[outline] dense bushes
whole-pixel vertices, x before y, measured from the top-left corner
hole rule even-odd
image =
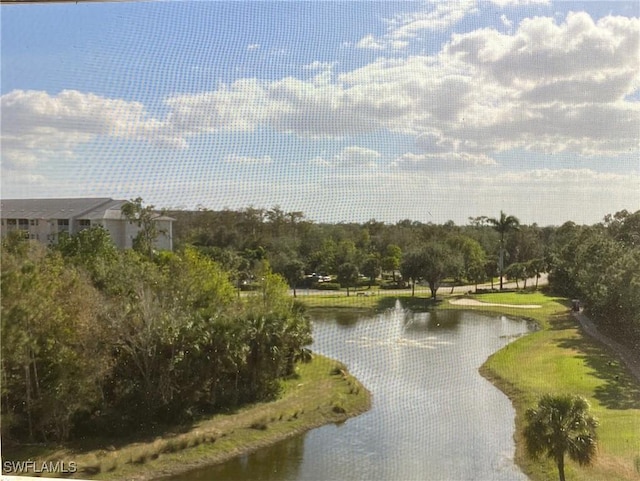
[[[17,238],[7,238],[2,247],[2,440],[64,440],[86,432],[131,431],[154,422],[187,419],[199,413],[231,408],[243,403],[267,399],[277,394],[278,378],[292,374],[295,362],[308,354],[303,347],[311,343],[310,328],[300,308],[291,303],[284,280],[264,269],[259,292],[238,300],[228,274],[217,263],[187,247],[178,253],[158,253],[151,259],[134,251],[116,251],[100,229],[89,229],[64,242],[55,251]]]

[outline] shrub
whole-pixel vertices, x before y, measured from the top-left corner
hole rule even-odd
[[[320,290],[340,290],[341,287],[339,283],[325,282],[321,283],[318,283],[316,287]]]

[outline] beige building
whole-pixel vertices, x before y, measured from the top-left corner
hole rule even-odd
[[[138,222],[128,220],[122,213],[121,208],[128,201],[105,198],[69,198],[67,199],[8,199],[0,201],[1,233],[3,237],[9,232],[16,230],[24,232],[25,237],[50,245],[57,243],[60,233],[67,233],[71,235],[92,226],[102,225],[110,234],[115,245],[120,248],[130,248],[140,229]],[[154,220],[160,233],[156,241],[156,247],[161,250],[172,250],[172,224],[174,219],[158,213]]]

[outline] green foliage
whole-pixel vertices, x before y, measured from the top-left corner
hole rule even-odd
[[[488,218],[487,221],[500,235],[498,269],[500,276],[500,288],[502,291],[503,285],[503,277],[505,269],[505,235],[510,232],[519,230],[520,226],[520,223],[517,217],[511,215],[507,216],[502,210],[499,218]]]
[[[347,288],[347,296],[349,296],[349,289],[357,285],[359,273],[357,266],[349,262],[347,262],[338,266],[338,273],[337,280],[339,284],[343,287]]]
[[[560,480],[565,481],[564,464],[565,455],[582,465],[592,464],[596,454],[596,434],[597,420],[589,414],[589,404],[583,397],[570,395],[545,395],[539,401],[537,407],[527,410],[526,417],[528,423],[524,430],[527,453],[535,459],[543,455],[553,460],[558,468]]]
[[[640,212],[629,214],[625,211],[605,218],[606,226],[599,225],[590,227],[568,223],[559,228],[555,234],[548,257],[550,273],[549,280],[551,287],[558,293],[582,300],[591,317],[610,335],[635,348],[640,348],[640,245],[635,243],[635,238],[640,235],[635,229]]]
[[[65,240],[52,251],[26,241],[7,238],[2,247],[2,435],[8,440],[63,440],[98,430],[106,434],[134,430],[154,422],[187,419],[199,413],[232,408],[240,404],[267,399],[277,393],[278,379],[292,374],[296,362],[308,359],[307,345],[311,344],[310,323],[288,295],[286,280],[271,272],[266,261],[259,261],[260,291],[248,300],[237,300],[229,274],[216,262],[196,249],[187,247],[175,253],[161,253],[150,258],[145,252],[114,250],[101,229],[91,229]]]
[[[427,282],[431,292],[431,296],[435,299],[438,290],[443,279],[449,276],[456,276],[463,268],[463,259],[461,255],[446,244],[441,242],[431,241],[423,246],[420,250],[411,251],[406,254],[401,265],[401,271],[404,278],[411,280],[412,286],[412,295],[414,294],[415,284],[418,280],[423,280]]]
[[[137,235],[133,241],[133,248],[144,255],[151,257],[153,254],[155,241],[161,233],[157,226],[155,219],[159,216],[154,211],[154,205],[143,206],[143,199],[139,197],[126,202],[121,209],[122,213],[129,221],[137,223],[140,229]]]

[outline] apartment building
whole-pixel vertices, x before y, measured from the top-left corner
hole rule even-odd
[[[121,209],[127,201],[108,198],[59,198],[57,199],[6,199],[0,201],[1,233],[3,237],[9,232],[19,230],[27,237],[49,245],[57,243],[60,235],[64,233],[71,235],[93,226],[100,225],[108,231],[116,246],[123,249],[130,248],[141,228],[135,220],[131,221],[124,216]],[[156,247],[160,250],[172,250],[172,224],[174,219],[158,213],[154,220],[160,233],[156,241]]]

